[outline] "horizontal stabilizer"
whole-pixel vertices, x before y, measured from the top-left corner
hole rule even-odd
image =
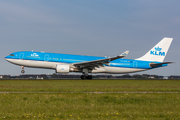
[[[150,63],[150,67],[154,68],[155,67],[160,66],[164,64],[168,64],[173,63],[175,62],[165,62],[161,63]]]

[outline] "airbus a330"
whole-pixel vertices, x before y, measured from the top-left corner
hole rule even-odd
[[[94,56],[78,55],[68,54],[52,53],[44,52],[26,51],[14,52],[4,58],[9,62],[22,67],[22,69],[21,73],[24,73],[24,67],[41,68],[49,69],[53,69],[58,73],[80,72],[82,73],[81,79],[92,79],[92,75],[88,74],[95,73],[102,73],[119,74],[130,73],[148,70],[156,68],[161,67],[167,66],[168,64],[173,62],[163,62],[165,57],[167,53],[173,38],[163,38],[162,40],[151,49],[143,56],[139,58],[135,59],[121,59],[124,58],[129,52],[130,51],[125,51],[125,52],[117,56],[113,57],[100,57]]]

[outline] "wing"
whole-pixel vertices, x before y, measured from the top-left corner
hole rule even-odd
[[[129,51],[125,51],[125,52],[118,56],[109,58],[102,59],[91,61],[82,62],[78,63],[74,63],[73,65],[79,68],[84,68],[95,69],[93,68],[103,66],[103,64],[109,65],[107,64],[114,60],[125,57],[126,56],[128,56],[126,55],[130,52]]]

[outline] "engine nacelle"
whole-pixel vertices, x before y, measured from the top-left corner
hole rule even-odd
[[[69,73],[70,71],[70,66],[68,65],[56,65],[56,73]]]

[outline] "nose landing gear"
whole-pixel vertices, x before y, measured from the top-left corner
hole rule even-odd
[[[25,73],[24,66],[20,67],[22,68],[21,73],[24,74]]]

